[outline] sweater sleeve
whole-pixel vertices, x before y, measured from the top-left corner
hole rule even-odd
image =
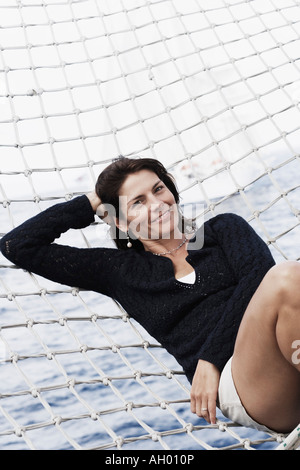
[[[221,372],[226,363],[233,353],[234,346],[240,323],[247,307],[252,297],[268,270],[275,264],[274,260],[266,243],[261,239],[250,225],[241,217],[234,214],[222,214],[214,218],[209,221],[213,236],[223,251],[228,263],[232,270],[236,281],[233,292],[226,304],[226,306],[210,335],[209,335],[199,351],[198,359],[203,359],[216,365]]]
[[[110,258],[116,250],[107,248],[79,248],[53,243],[63,233],[70,229],[79,229],[90,225],[94,220],[94,212],[89,201],[86,196],[80,196],[70,201],[56,204],[28,220],[7,234],[1,239],[0,248],[3,255],[13,263],[22,268],[56,282],[74,287],[97,291],[110,296],[109,278],[107,275]]]

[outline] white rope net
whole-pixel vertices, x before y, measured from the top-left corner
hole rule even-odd
[[[163,162],[176,176],[184,207],[200,219],[230,210],[244,216],[268,243],[276,260],[300,259],[300,183],[300,112],[300,1],[292,0],[0,0],[0,204],[1,235],[44,208],[92,190],[99,172],[117,156],[151,156]],[[13,266],[0,256],[0,449],[192,449],[277,448],[283,436],[265,434],[230,423],[219,412],[217,425],[209,425],[189,412],[189,386],[177,363],[138,325],[118,306],[104,296],[56,284]],[[100,220],[85,230],[66,233],[61,243],[89,247],[109,243]],[[297,445],[284,441],[280,447],[291,448]]]

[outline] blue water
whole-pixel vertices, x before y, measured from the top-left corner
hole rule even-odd
[[[123,439],[123,449],[164,449],[154,432],[162,434],[161,441],[171,449],[202,449],[202,445],[181,429],[189,422],[196,426],[206,426],[205,422],[191,413],[187,402],[189,385],[183,375],[175,374],[176,380],[160,374],[165,370],[150,357],[145,349],[138,347],[144,339],[156,346],[156,341],[134,322],[142,337],[138,337],[128,323],[123,321],[119,309],[108,299],[92,292],[81,292],[79,296],[70,294],[69,289],[38,277],[31,277],[21,270],[4,268],[10,264],[1,256],[0,263],[0,287],[1,339],[0,360],[0,449],[72,449],[77,446],[84,449],[99,448],[116,449],[116,437]],[[262,214],[261,219],[271,236],[275,237],[296,225],[297,220],[284,198],[279,197],[277,202]],[[248,203],[256,210],[264,208],[279,195],[278,191],[270,182],[269,177],[263,177],[254,185],[249,187],[246,193]],[[274,172],[273,176],[283,189],[288,192],[288,200],[293,207],[300,208],[299,189],[288,191],[297,185],[296,167],[300,163],[296,161],[292,165]],[[194,437],[216,447],[235,445],[238,441],[225,432],[206,428],[192,432]],[[288,259],[299,259],[300,253],[298,226],[276,243]],[[236,212],[248,219],[250,212],[242,197],[238,194],[216,205],[216,212]],[[180,372],[179,367],[173,358],[160,348],[150,346],[149,351],[169,368]],[[30,204],[11,204],[12,215],[19,221],[27,217]],[[267,436],[253,430],[233,427],[234,432],[243,438],[259,440]],[[5,232],[10,226],[6,208],[1,207],[1,232]],[[93,244],[97,244],[97,229],[89,228],[86,233]],[[111,386],[102,384],[99,378],[104,375],[113,378]],[[272,252],[278,262],[284,261],[283,255],[272,246]],[[114,344],[125,346],[115,353],[110,348],[110,338]],[[73,244],[83,245],[82,238],[72,233]],[[276,447],[277,442],[255,446],[263,449]],[[134,377],[134,371],[143,371],[140,384]],[[169,406],[175,415],[159,403],[177,401]],[[15,363],[8,360],[12,352],[19,354]],[[164,432],[172,429],[181,431],[172,435],[163,436]],[[18,294],[11,300],[6,296],[10,289]],[[130,411],[124,411],[125,403],[134,403]],[[69,318],[63,325],[58,322],[58,316]],[[256,230],[264,237],[263,229],[253,222]],[[96,322],[89,321],[93,313],[100,316]],[[80,352],[80,345],[87,345],[86,353]],[[39,294],[41,287],[48,290],[45,296]],[[35,321],[30,326],[26,326],[29,318]],[[64,240],[69,241],[67,234]]]

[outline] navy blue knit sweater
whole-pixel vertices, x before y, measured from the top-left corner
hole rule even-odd
[[[208,361],[216,365],[221,371],[233,352],[236,337],[241,320],[251,298],[268,270],[275,264],[267,246],[244,219],[234,214],[221,214],[204,223],[204,244],[201,249],[192,250],[189,243],[187,261],[194,267],[196,274],[195,284],[189,285],[176,280],[171,259],[158,257],[147,251],[138,252],[133,249],[123,250],[111,248],[77,248],[52,242],[70,228],[77,229],[85,227],[94,221],[94,212],[87,197],[81,196],[67,202],[57,204],[30,219],[3,237],[1,241],[1,251],[9,260],[22,268],[62,284],[98,292],[113,298],[176,358],[191,383],[199,358]]]

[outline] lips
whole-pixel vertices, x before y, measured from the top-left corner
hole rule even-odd
[[[168,209],[165,211],[160,215],[156,218],[151,221],[153,222],[157,222],[165,219],[169,214],[171,210],[172,209]]]

